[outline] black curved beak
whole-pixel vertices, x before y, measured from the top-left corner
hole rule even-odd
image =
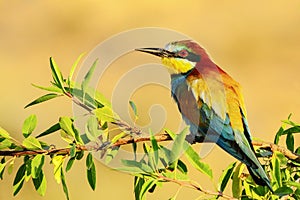
[[[163,57],[175,57],[175,53],[171,52],[161,48],[139,48],[134,50],[138,51],[151,54],[162,58]]]

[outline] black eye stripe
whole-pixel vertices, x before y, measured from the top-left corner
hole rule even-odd
[[[191,52],[187,51],[188,53],[189,54],[185,57],[184,58],[184,59],[186,59],[192,62],[199,62],[201,58],[200,55],[195,54]],[[175,57],[179,58],[183,58],[184,57],[181,57],[177,52]]]

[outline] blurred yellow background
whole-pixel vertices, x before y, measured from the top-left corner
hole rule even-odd
[[[72,64],[81,52],[90,52],[96,45],[110,36],[129,29],[152,26],[173,29],[183,33],[193,38],[205,47],[214,61],[243,85],[244,95],[248,112],[248,118],[252,135],[268,141],[273,141],[273,137],[280,125],[282,119],[286,119],[289,113],[293,113],[292,120],[300,122],[300,103],[299,99],[300,85],[299,75],[300,71],[300,1],[246,1],[194,1],[190,0],[180,1],[108,1],[82,0],[70,3],[70,1],[13,1],[0,1],[0,83],[1,87],[0,114],[0,126],[4,128],[17,138],[21,138],[21,129],[23,120],[30,114],[35,113],[38,117],[38,131],[44,130],[57,121],[59,116],[72,114],[71,104],[67,98],[52,100],[45,104],[24,110],[23,106],[44,93],[32,87],[31,83],[42,85],[48,85],[51,78],[51,74],[48,62],[50,56],[54,57],[64,74],[67,74]],[[83,161],[74,165],[71,172],[67,173],[67,181],[71,199],[133,199],[133,178],[128,175],[113,171],[97,162],[97,188],[95,192],[91,191],[86,180],[85,164]],[[5,173],[4,178],[0,183],[0,199],[44,199],[51,199],[62,200],[64,196],[61,186],[56,184],[52,175],[52,168],[47,167],[46,173],[48,184],[48,189],[45,197],[41,197],[35,192],[32,183],[25,184],[21,191],[16,197],[12,197],[12,189],[13,177]],[[204,160],[213,166],[216,181],[221,172],[234,159],[217,148]],[[158,188],[154,194],[148,195],[148,199],[166,199],[175,194],[177,186],[172,183],[163,188]],[[200,194],[185,188],[179,194],[178,199],[195,199]],[[204,188],[214,189],[207,179],[200,175],[196,175],[195,178]],[[50,143],[56,144],[59,136],[44,138]],[[138,106],[143,106],[143,99],[136,93],[136,98]],[[157,59],[144,57],[155,63]],[[44,165],[49,166],[49,159]],[[142,56],[135,53],[136,58]],[[134,55],[129,58],[134,60]],[[167,94],[165,98],[171,97]]]

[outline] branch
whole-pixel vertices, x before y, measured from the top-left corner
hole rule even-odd
[[[18,157],[22,156],[31,155],[43,154],[46,155],[55,155],[53,154],[60,155],[70,155],[71,148],[63,148],[57,149],[53,148],[55,149],[43,150],[1,150],[0,152],[0,156],[14,156]],[[85,146],[83,145],[79,146],[79,144],[76,148],[76,151],[86,151],[89,149]]]
[[[215,192],[207,190],[202,189],[201,187],[189,181],[190,182],[184,181],[179,181],[181,180],[172,179],[161,175],[157,178],[170,182],[172,182],[184,187],[188,187],[199,191],[207,195],[210,195],[220,197],[224,197],[222,198],[232,200],[237,199],[235,198],[230,196],[222,193],[223,192]]]

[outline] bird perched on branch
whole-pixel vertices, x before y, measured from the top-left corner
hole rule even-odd
[[[247,120],[246,111],[243,98],[239,84],[230,76],[213,62],[203,48],[195,42],[190,40],[184,40],[168,43],[165,48],[140,48],[135,50],[159,56],[162,60],[162,63],[170,69],[171,75],[172,96],[176,102],[179,110],[185,122],[189,125],[192,138],[192,142],[213,142],[247,166],[249,172],[256,183],[260,185],[265,185],[272,191],[270,180],[262,167],[255,154],[251,141],[251,136]]]

